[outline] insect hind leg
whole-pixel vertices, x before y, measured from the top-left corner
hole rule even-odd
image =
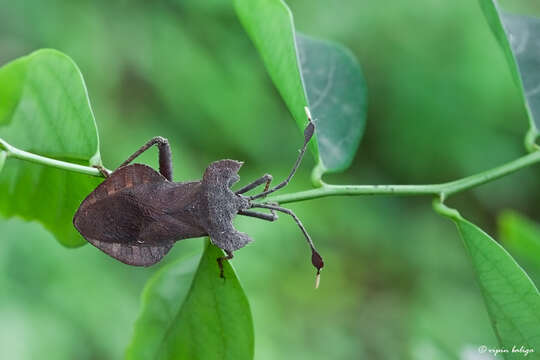
[[[169,143],[167,139],[160,136],[156,136],[150,140],[134,153],[126,160],[119,166],[119,168],[127,165],[144,152],[154,145],[158,145],[159,155],[159,168],[160,172],[167,180],[172,181],[173,174],[172,163],[172,155]]]
[[[227,260],[231,260],[234,257],[233,252],[227,250],[225,251],[227,255],[225,256],[220,257],[216,259],[220,270],[220,277],[224,279],[225,279],[224,274],[223,261]]]
[[[106,168],[101,165],[94,165],[91,167],[93,167],[99,170],[99,171],[104,178],[108,178],[110,175],[110,171],[106,169]]]

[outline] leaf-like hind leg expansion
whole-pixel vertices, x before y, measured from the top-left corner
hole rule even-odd
[[[102,175],[104,178],[108,178],[110,176],[110,172],[104,167],[101,165],[94,165],[91,167],[93,167],[99,170],[99,171]]]
[[[260,178],[245,186],[235,192],[237,195],[245,193],[251,190],[264,183],[266,183],[263,192],[268,190],[268,189],[273,178],[271,174],[265,174]]]
[[[225,279],[224,275],[223,262],[225,260],[229,260],[233,258],[234,256],[232,252],[228,251],[225,250],[225,251],[227,255],[217,258],[217,262],[220,270],[220,277],[224,279]]]
[[[127,165],[137,157],[147,150],[152,146],[157,144],[159,152],[159,168],[160,172],[167,180],[172,181],[173,174],[172,163],[172,155],[169,143],[167,139],[159,136],[151,139],[119,166],[119,168]]]

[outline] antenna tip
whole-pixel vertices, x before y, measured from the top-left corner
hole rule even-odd
[[[310,122],[311,122],[312,118],[311,113],[309,107],[305,106],[304,109],[307,117]]]
[[[320,284],[320,272],[318,272],[316,276],[315,287],[315,289],[318,289]]]
[[[313,248],[312,255],[312,262],[313,266],[317,269],[317,273],[319,273],[322,268],[324,267],[324,262],[322,258],[319,253],[315,250]]]

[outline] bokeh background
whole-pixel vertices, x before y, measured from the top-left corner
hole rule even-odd
[[[257,240],[237,253],[233,262],[250,301],[254,318],[257,359],[475,359],[478,345],[495,346],[495,338],[469,261],[453,224],[432,212],[430,198],[346,197],[320,199],[291,205],[309,229],[326,261],[320,289],[315,291],[309,250],[295,224],[284,216],[275,224],[247,218],[237,219],[237,227]],[[107,167],[114,168],[153,135],[167,136],[172,144],[176,181],[199,178],[209,162],[226,157],[246,161],[240,175],[244,183],[268,171],[278,180],[288,173],[303,138],[268,77],[256,51],[238,23],[229,0],[114,1],[0,0],[0,65],[39,48],[54,48],[69,54],[80,67],[88,87],[100,134],[102,156]],[[421,184],[452,180],[501,164],[524,154],[523,136],[527,129],[526,115],[502,54],[475,1],[408,0],[368,1],[346,0],[289,0],[297,28],[305,33],[341,42],[352,49],[363,67],[369,90],[367,129],[353,165],[346,173],[327,176],[326,181],[344,184]],[[120,359],[129,340],[138,311],[140,294],[145,282],[161,265],[146,269],[129,267],[113,260],[89,245],[78,249],[65,249],[38,224],[14,219],[0,221],[0,354],[2,359]],[[496,218],[503,209],[514,208],[533,218],[540,218],[539,168],[526,170],[452,198],[450,203],[492,235],[497,237]],[[287,191],[308,189],[313,158],[308,157]],[[164,262],[202,248],[202,238],[178,243]],[[538,269],[517,258],[538,282]],[[158,155],[154,151],[141,159],[155,166]]]

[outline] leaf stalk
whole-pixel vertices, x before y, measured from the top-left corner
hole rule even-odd
[[[70,171],[98,177],[104,177],[97,168],[54,159],[42,156],[21,150],[11,145],[4,140],[0,138],[0,149],[4,150],[7,158],[11,157],[35,163],[42,165],[49,166],[68,171]]]

